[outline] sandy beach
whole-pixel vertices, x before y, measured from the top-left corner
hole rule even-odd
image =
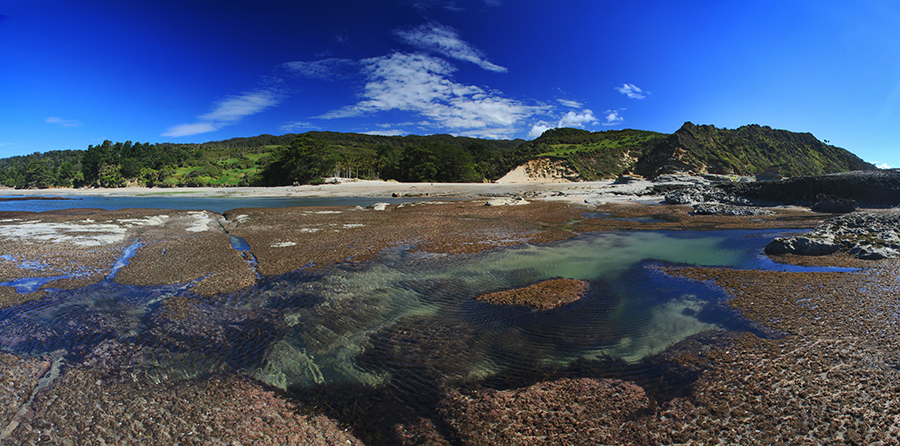
[[[248,198],[294,197],[325,198],[350,197],[383,198],[395,196],[418,197],[443,197],[472,198],[506,196],[524,196],[579,202],[589,199],[624,201],[634,201],[635,197],[626,197],[619,194],[633,194],[654,184],[646,180],[628,184],[617,184],[613,181],[553,183],[519,182],[493,183],[402,183],[398,182],[342,179],[331,179],[332,184],[273,187],[234,187],[220,188],[208,187],[152,188],[132,187],[108,189],[101,188],[81,189],[64,188],[52,189],[0,189],[0,196],[59,196],[63,197],[78,196],[167,196]],[[659,201],[660,197],[646,197],[642,201]]]

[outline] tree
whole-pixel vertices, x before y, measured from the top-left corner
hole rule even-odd
[[[100,186],[106,188],[111,188],[124,187],[126,184],[126,180],[121,176],[118,165],[104,164],[100,168],[98,181]]]
[[[44,161],[32,161],[28,166],[25,175],[25,187],[31,189],[42,189],[50,187],[53,183],[53,177],[52,173]]]
[[[306,183],[315,178],[322,178],[332,171],[337,163],[337,158],[330,146],[324,142],[307,136],[300,136],[295,139],[288,148],[283,148],[276,152],[271,163],[266,166],[262,172],[261,179],[262,184],[266,186],[289,185],[295,182]]]

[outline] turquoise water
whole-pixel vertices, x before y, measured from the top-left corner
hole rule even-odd
[[[161,380],[201,376],[208,373],[241,372],[281,388],[343,383],[381,385],[389,382],[409,364],[427,368],[434,379],[478,380],[528,367],[566,367],[576,361],[614,359],[633,364],[691,335],[711,330],[746,329],[745,322],[721,305],[727,296],[715,287],[665,276],[655,266],[663,263],[755,268],[766,266],[760,249],[775,234],[755,231],[684,232],[635,232],[585,234],[564,242],[506,248],[473,255],[441,255],[414,253],[402,247],[384,251],[375,261],[260,278],[259,284],[238,294],[194,301],[194,314],[184,320],[170,321],[160,303],[172,295],[190,296],[186,284],[164,287],[135,287],[114,284],[111,276],[100,284],[73,291],[51,290],[45,299],[0,311],[0,349],[36,355],[63,349],[75,355],[88,352],[102,341],[113,339],[142,348],[141,359],[132,365]],[[518,287],[557,277],[587,280],[591,285],[586,298],[551,312],[493,305],[472,299],[482,293]],[[234,249],[246,249],[240,240],[233,240]],[[116,266],[127,263],[130,249]]]

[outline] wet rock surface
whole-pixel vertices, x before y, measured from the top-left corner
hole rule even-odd
[[[792,254],[816,256],[831,254],[842,251],[863,259],[874,260],[900,257],[900,214],[864,213],[853,213],[830,219],[806,234],[798,236],[776,238],[766,246],[765,251],[769,254]]]
[[[131,210],[109,211],[90,209],[39,213],[25,212],[0,212],[0,252],[11,253],[0,258],[0,282],[28,278],[51,278],[43,287],[74,289],[97,283],[107,278],[118,267],[114,280],[118,283],[133,285],[166,284],[196,282],[191,285],[196,293],[206,295],[234,291],[255,283],[255,275],[237,251],[231,248],[229,237],[223,232],[216,215],[207,211]],[[137,243],[142,245],[127,265],[116,266],[126,248]]]
[[[245,239],[259,262],[258,271],[264,275],[282,274],[306,266],[319,266],[350,260],[355,262],[371,259],[384,248],[406,245],[414,246],[414,250],[450,253],[477,252],[496,247],[522,243],[527,241],[537,243],[566,239],[573,235],[570,231],[560,230],[557,226],[578,217],[578,210],[565,203],[536,203],[526,206],[484,206],[484,202],[470,202],[416,203],[390,207],[383,211],[361,210],[335,207],[262,209],[237,209],[225,213],[228,233]]]

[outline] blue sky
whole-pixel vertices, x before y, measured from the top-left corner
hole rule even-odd
[[[396,135],[445,133],[488,138],[532,138],[551,127],[576,127],[594,131],[631,128],[672,133],[686,121],[732,128],[752,123],[812,134],[876,164],[900,165],[900,4],[890,1],[642,1],[620,2],[593,0],[547,1],[518,0],[270,1],[103,1],[8,0],[0,4],[0,157],[63,149],[84,149],[103,140],[145,142],[203,142],[237,137],[322,130]]]

